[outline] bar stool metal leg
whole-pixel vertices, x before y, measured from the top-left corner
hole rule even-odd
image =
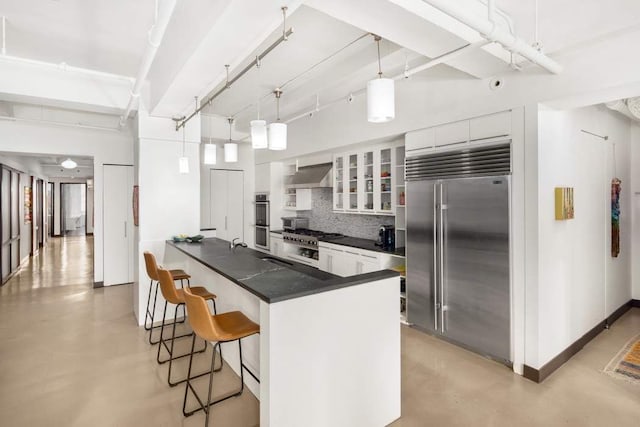
[[[216,346],[221,352],[221,342],[216,342],[214,346],[211,364],[211,368],[209,372],[209,382],[207,402],[203,402],[191,383],[191,380],[203,375],[191,377],[192,357],[190,359],[185,389],[185,393],[183,401],[183,416],[188,417],[199,411],[204,411],[206,415],[205,426],[207,426],[211,407],[216,404],[237,396],[242,395],[244,388],[244,370],[247,370],[250,374],[258,383],[260,382],[254,373],[250,371],[243,361],[242,354],[241,339],[238,338],[240,366],[240,388],[230,393],[215,400],[211,400],[213,380],[213,373],[219,371],[222,367],[222,357],[220,368],[214,369],[216,353]],[[193,410],[187,412],[186,408],[189,390],[193,394],[199,405],[199,407]],[[192,343],[192,349],[194,348],[195,342],[195,338]]]

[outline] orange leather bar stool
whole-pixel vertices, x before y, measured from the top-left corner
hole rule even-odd
[[[183,415],[189,416],[201,410],[206,412],[205,427],[208,424],[211,406],[235,396],[242,394],[244,387],[244,373],[245,368],[254,379],[260,380],[243,364],[241,339],[261,332],[259,326],[239,311],[211,315],[205,299],[195,293],[192,288],[183,291],[189,322],[195,334],[192,340],[192,345],[183,403]],[[240,364],[240,389],[234,393],[212,401],[212,385],[216,352],[216,347],[220,350],[220,344],[238,340]],[[206,341],[215,342],[213,351],[209,376],[208,396],[205,403],[196,392],[190,381],[198,376],[191,377],[191,372],[196,336]],[[198,409],[186,411],[187,398],[190,390],[200,405]],[[219,371],[222,367],[222,356],[220,365]]]
[[[171,338],[164,338],[164,330],[167,308],[169,303],[176,305],[176,313],[181,305],[184,311],[185,300],[184,296],[188,290],[192,293],[201,297],[205,301],[212,301],[214,312],[216,311],[215,300],[216,296],[208,291],[203,287],[189,287],[182,289],[177,289],[170,271],[158,268],[159,286],[165,301],[163,316],[160,332],[160,336],[157,357],[157,363],[162,364],[169,362],[168,378],[167,379],[169,385],[174,386],[186,381],[186,378],[178,381],[172,381],[171,374],[173,360],[193,355],[193,347],[190,353],[174,356],[174,344],[176,339],[191,336],[195,337],[194,333],[176,336],[176,321],[168,324],[173,326]],[[169,355],[168,359],[161,360],[161,351],[163,347]],[[199,353],[206,351],[206,341],[203,349],[196,352]],[[209,373],[207,372],[197,376],[201,376]]]
[[[159,280],[158,273],[158,267],[155,257],[152,253],[145,251],[143,255],[145,260],[146,272],[150,279],[150,283],[144,324],[145,330],[149,331],[149,343],[153,345],[158,343],[160,341],[153,341],[152,337],[153,329],[159,328],[161,326],[153,326],[158,292],[158,286],[157,284]],[[187,286],[190,286],[190,278],[191,276],[182,270],[169,270],[173,280],[176,281],[180,279],[181,287],[184,287],[183,281],[187,280]],[[155,294],[152,308],[150,308],[151,295],[154,287],[154,281],[156,285],[155,290]],[[179,322],[184,323],[184,319]],[[150,320],[150,324],[148,326],[148,320]]]

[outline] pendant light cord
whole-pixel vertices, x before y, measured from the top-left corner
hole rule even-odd
[[[208,116],[210,117],[209,122],[209,144],[212,144],[212,128],[213,118],[212,116]]]
[[[379,69],[378,74],[380,79],[381,77],[382,79],[381,61],[380,48],[380,43],[381,37],[376,35],[374,37],[377,44],[378,65]]]
[[[182,157],[185,157],[185,144],[186,146],[185,137],[185,127],[183,127],[183,136],[182,153]]]

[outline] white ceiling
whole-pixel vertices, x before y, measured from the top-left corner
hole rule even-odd
[[[94,170],[94,160],[92,157],[49,154],[17,153],[0,152],[0,157],[6,158],[24,165],[27,169],[22,171],[32,173],[39,170],[45,176],[49,178],[92,178]],[[69,157],[77,163],[77,167],[72,169],[66,169],[61,166],[61,162]]]
[[[289,4],[291,13],[287,23],[296,29],[289,41],[279,46],[264,60],[260,75],[253,69],[216,101],[210,112],[223,116],[239,113],[239,128],[256,114],[255,107],[247,108],[262,94],[263,115],[272,120],[275,112],[272,90],[364,34],[372,32],[382,35],[383,70],[388,76],[401,72],[407,62],[412,66],[478,38],[478,34],[449,18],[417,13],[426,4],[421,0],[191,0],[179,2],[150,73],[152,106],[165,117],[190,112],[194,96],[206,94],[224,84],[224,63],[233,64],[232,76],[280,35],[279,6]],[[153,22],[155,0],[0,0],[0,15],[7,16],[7,51],[9,55],[81,67],[130,76],[135,76],[145,48],[147,33]],[[539,0],[539,35],[545,51],[551,54],[584,47],[590,43],[640,26],[640,0],[621,0]],[[304,76],[285,86],[281,104],[281,116],[285,117],[313,107],[318,94],[321,105],[364,87],[365,82],[377,74],[375,45],[371,37],[365,37]],[[414,79],[456,79],[485,78],[509,71],[504,59],[509,56],[497,45],[464,55],[443,65],[416,75]],[[516,34],[531,44],[534,40],[534,0],[496,0],[496,5],[513,19]],[[483,14],[485,0],[457,0]]]
[[[592,42],[604,37],[609,36],[621,31],[640,28],[640,0],[538,0],[538,33],[545,52],[550,54],[559,51],[578,47],[582,44]],[[535,0],[496,0],[496,5],[510,16],[514,22],[516,33],[524,39],[532,43],[535,41]]]
[[[0,0],[0,15],[6,16],[6,46],[8,55],[54,63],[65,63],[74,66],[128,76],[135,76],[146,44],[147,33],[154,20],[155,0]]]

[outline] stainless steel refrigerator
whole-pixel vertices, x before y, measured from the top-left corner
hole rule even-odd
[[[407,313],[409,324],[507,364],[511,361],[509,222],[510,150],[507,144],[495,147],[407,158],[406,174],[407,220]]]

